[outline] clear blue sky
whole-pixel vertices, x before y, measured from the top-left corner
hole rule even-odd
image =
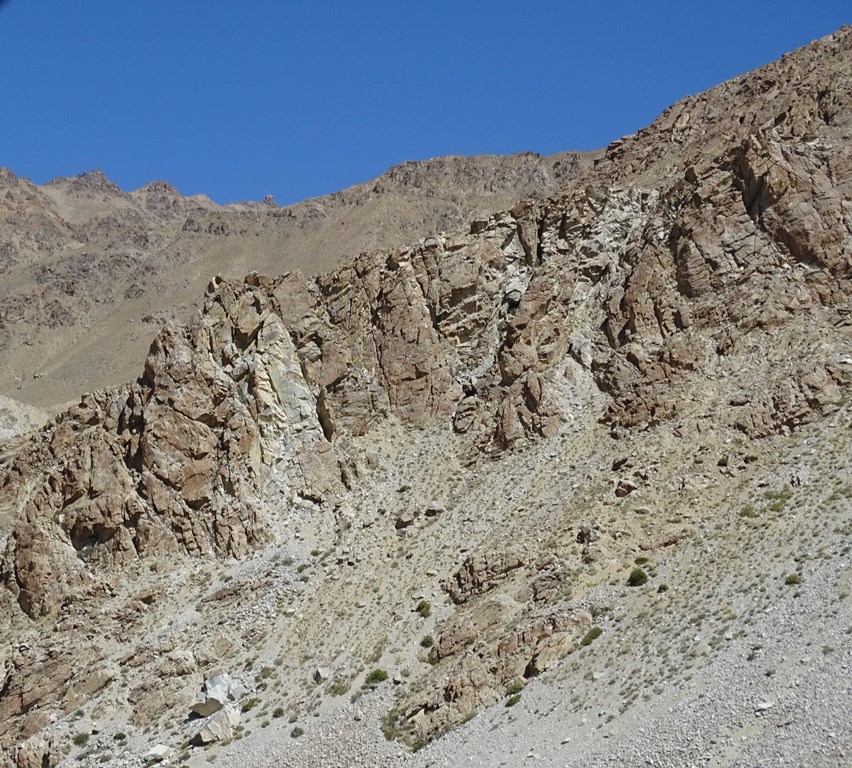
[[[596,148],[647,124],[670,103],[760,65],[852,21],[850,0],[750,0],[702,2],[607,2],[468,0],[311,1],[259,0],[0,0],[0,164],[37,182],[99,168],[127,191],[155,179],[168,179],[185,194],[204,192],[219,202],[260,198],[271,193],[282,204],[334,191],[375,176],[400,161],[445,155]]]

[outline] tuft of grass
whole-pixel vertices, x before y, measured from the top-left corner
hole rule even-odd
[[[291,730],[290,735],[291,738],[297,738],[304,734],[304,729],[298,726],[296,726]]]
[[[388,674],[384,669],[377,668],[368,673],[365,679],[365,685],[374,687],[380,683],[386,681],[388,678]]]
[[[581,641],[580,644],[581,647],[589,646],[593,641],[603,634],[602,628],[597,626],[591,628],[586,634]]]
[[[432,607],[431,603],[426,600],[421,600],[416,607],[416,612],[423,618],[427,618],[431,615]]]
[[[79,732],[73,737],[72,741],[74,745],[80,747],[85,746],[88,742],[90,738],[90,734],[87,732]]]
[[[517,693],[512,695],[505,701],[504,706],[508,708],[516,705],[521,699],[521,693]]]
[[[431,648],[434,644],[434,638],[431,634],[426,634],[420,641],[420,646],[424,648]]]
[[[785,579],[785,585],[797,585],[802,583],[802,578],[798,573],[793,573],[788,575]]]

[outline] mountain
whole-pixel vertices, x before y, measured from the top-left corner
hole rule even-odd
[[[401,164],[376,179],[340,192],[283,208],[270,201],[219,206],[202,196],[183,197],[167,182],[153,182],[126,194],[99,171],[55,180],[41,187],[0,169],[0,352],[8,363],[0,373],[0,394],[51,410],[65,405],[84,391],[122,384],[134,379],[158,325],[173,317],[188,319],[211,276],[218,274],[240,280],[250,269],[273,275],[296,268],[312,275],[360,252],[388,247],[463,226],[471,219],[511,205],[523,197],[548,195],[589,165],[596,153],[563,153],[544,158],[531,153],[512,156],[449,157]]]
[[[0,452],[0,527],[5,679],[0,687],[0,742],[15,765],[172,762],[302,766],[507,764],[842,765],[852,751],[848,722],[852,483],[849,386],[852,373],[852,28],[845,28],[779,61],[672,106],[645,130],[616,142],[549,196],[538,196],[411,244],[372,249],[320,273],[213,278],[194,317],[162,325],[136,381],[85,395],[38,430],[8,439]],[[38,216],[40,231],[73,226],[83,203]],[[199,201],[193,222],[226,215]],[[101,176],[97,195],[119,195]]]

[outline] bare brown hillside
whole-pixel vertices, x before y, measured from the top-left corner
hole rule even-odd
[[[150,764],[266,766],[635,765],[671,766],[846,765],[852,752],[851,711],[852,371],[852,28],[845,28],[779,61],[673,106],[648,128],[609,147],[598,161],[547,197],[536,197],[415,242],[361,253],[315,275],[300,271],[209,280],[198,314],[162,325],[134,381],[84,395],[42,426],[0,442],[0,746],[13,768]],[[234,221],[201,199],[180,226],[198,234]],[[59,238],[82,208],[39,214],[39,226]],[[84,196],[121,197],[102,177],[89,177]],[[38,425],[39,413],[22,409],[17,418]]]

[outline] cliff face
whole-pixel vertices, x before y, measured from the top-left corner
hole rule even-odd
[[[12,517],[0,577],[12,600],[31,618],[53,616],[68,602],[105,587],[129,562],[183,553],[240,557],[275,540],[270,510],[280,504],[343,516],[375,483],[354,445],[377,430],[442,429],[467,467],[508,456],[596,419],[616,439],[657,429],[738,432],[749,440],[787,434],[833,413],[843,404],[850,377],[852,258],[852,31],[846,29],[774,64],[674,106],[648,128],[611,146],[594,167],[549,200],[529,202],[473,222],[467,232],[431,237],[412,247],[365,253],[314,278],[293,272],[274,278],[250,274],[241,284],[217,277],[209,284],[201,312],[187,325],[167,324],[153,342],[142,377],[133,385],[90,394],[28,439],[0,463],[0,506]],[[530,619],[529,632],[496,637],[492,649],[463,657],[455,674],[410,703],[407,720],[420,737],[442,730],[500,698],[495,692],[529,668],[536,675],[574,647],[591,617],[555,615]],[[465,646],[445,636],[439,660]]]
[[[0,351],[8,364],[0,372],[0,394],[55,409],[77,398],[80,392],[121,384],[134,378],[157,327],[169,319],[188,320],[212,274],[239,280],[251,270],[273,275],[297,268],[310,275],[336,266],[346,256],[457,229],[473,218],[511,205],[522,197],[546,197],[589,166],[597,153],[563,153],[547,157],[527,153],[510,156],[449,157],[398,165],[379,177],[339,192],[282,208],[270,201],[219,206],[203,196],[184,197],[167,182],[153,182],[127,194],[97,170],[37,186],[3,168],[0,178]]]

